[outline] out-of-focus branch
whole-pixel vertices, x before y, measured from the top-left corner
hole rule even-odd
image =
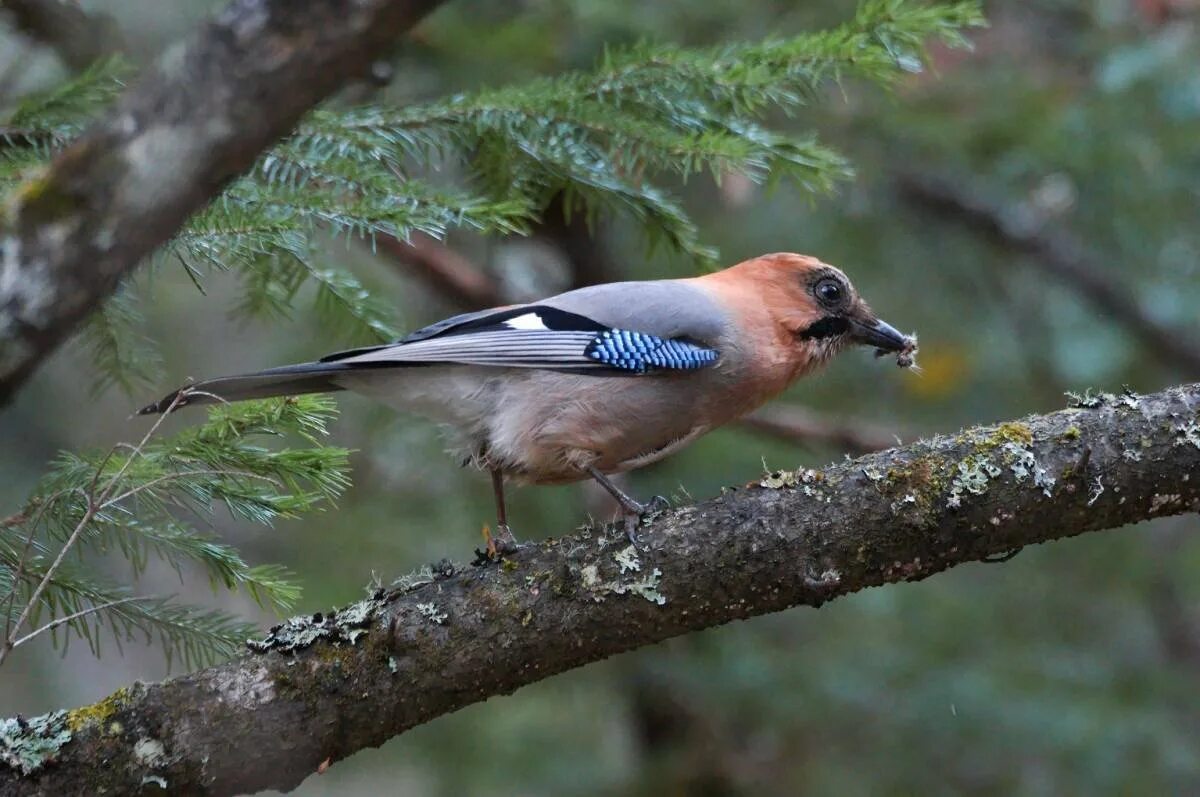
[[[248,169],[264,149],[290,130],[303,114],[349,81],[369,73],[371,64],[395,45],[396,39],[440,4],[441,0],[257,0],[233,3],[200,28],[184,46],[173,49],[119,100],[115,108],[55,158],[49,170],[15,191],[0,217],[0,403],[6,402],[36,368],[116,286],[118,282],[238,174]]]
[[[741,420],[740,425],[745,428],[802,445],[821,444],[858,454],[883,450],[900,444],[894,431],[874,424],[849,420],[834,419],[801,407],[773,405],[759,410]]]
[[[375,246],[411,274],[419,278],[448,301],[464,310],[477,310],[512,303],[512,297],[506,296],[502,285],[484,270],[444,243],[430,236],[417,233],[407,242],[388,236],[376,236]],[[589,225],[582,212],[567,213],[561,193],[551,201],[530,235],[544,240],[559,250],[570,268],[570,288],[576,288],[611,281],[617,278],[606,249],[597,234],[596,221]]]
[[[905,173],[898,177],[901,193],[912,201],[983,234],[1000,244],[1028,256],[1028,264],[1061,280],[1085,297],[1111,318],[1122,324],[1144,342],[1148,356],[1156,357],[1165,365],[1189,376],[1200,376],[1200,343],[1155,319],[1134,300],[1132,290],[1107,276],[1098,256],[1069,231],[1046,224],[1032,208],[1023,204],[1006,204],[992,198],[988,189],[972,182],[933,176]]]
[[[437,239],[419,232],[413,234],[408,242],[388,235],[376,234],[374,241],[376,247],[415,276],[421,279],[437,292],[464,310],[475,310],[504,305],[506,301],[499,284],[465,257]]]
[[[1185,670],[1194,671],[1200,670],[1200,615],[1180,591],[1176,583],[1177,574],[1172,574],[1173,566],[1179,559],[1183,546],[1195,533],[1194,522],[1180,518],[1161,530],[1148,550],[1157,566],[1147,589],[1146,611],[1157,631],[1168,659]],[[1200,722],[1200,714],[1195,717]]]
[[[0,0],[0,9],[8,12],[16,26],[26,36],[54,49],[61,60],[74,71],[83,69],[102,57],[123,50],[123,39],[114,19],[106,14],[89,14],[75,3],[64,0]]]
[[[815,606],[868,587],[923,579],[957,565],[986,560],[1028,545],[1200,509],[1200,383],[1143,396],[1089,397],[1087,406],[922,441],[816,471],[776,472],[704,503],[667,510],[644,523],[635,547],[619,527],[590,528],[517,549],[503,566],[463,567],[441,565],[336,613],[292,618],[237,660],[157,684],[135,685],[84,709],[7,724],[3,743],[31,755],[0,766],[0,794],[132,794],[154,782],[177,794],[221,795],[295,786],[310,774],[438,716],[605,657],[697,630],[798,605]]]
[[[535,234],[556,246],[563,254],[571,268],[571,288],[579,288],[621,279],[620,270],[616,269],[601,235],[602,222],[595,218],[590,224],[585,213],[577,209],[572,212],[566,206],[564,196],[560,193],[555,197],[546,210]]]

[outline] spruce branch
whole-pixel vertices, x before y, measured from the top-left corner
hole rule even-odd
[[[98,654],[100,633],[106,626],[119,642],[137,633],[160,640],[169,658],[178,653],[187,665],[232,653],[247,627],[223,613],[178,606],[170,598],[143,598],[81,566],[80,549],[100,556],[118,552],[138,579],[154,559],[168,564],[182,580],[185,563],[201,566],[214,589],[245,590],[257,603],[277,609],[290,609],[300,593],[286,570],[275,565],[249,566],[234,548],[197,532],[179,518],[185,514],[207,515],[220,505],[234,515],[267,524],[312,510],[338,496],[348,484],[346,450],[320,444],[336,408],[328,398],[305,397],[213,407],[207,423],[165,439],[157,439],[160,417],[136,445],[118,445],[101,454],[61,454],[26,508],[0,523],[0,570],[5,576],[6,627],[0,665],[15,646],[43,630],[51,632],[63,627],[83,639]],[[262,437],[282,439],[295,435],[310,447],[273,449],[261,444]],[[40,614],[49,613],[49,620],[37,626]]]
[[[8,278],[0,282],[4,334],[0,336],[0,402],[5,401],[127,275],[179,231],[190,215],[206,205],[297,123],[302,116],[349,81],[366,74],[371,63],[438,5],[437,0],[267,0],[261,3],[234,5],[214,15],[167,58],[148,68],[118,102],[6,202],[0,220],[0,258]],[[48,227],[71,234],[46,235]]]
[[[161,355],[156,345],[143,330],[144,321],[134,289],[126,284],[112,295],[88,321],[82,332],[81,341],[89,356],[89,362],[95,374],[91,391],[98,395],[114,385],[128,395],[154,384],[161,372]]]
[[[53,561],[45,570],[26,603],[0,647],[0,666],[14,647],[16,634],[20,633],[22,627],[41,600],[56,572],[62,565],[63,561],[98,509],[98,504],[103,502],[128,467],[133,462],[134,456],[129,456],[123,465],[97,494],[88,493],[86,497],[86,507],[81,517],[72,530]],[[137,456],[166,418],[165,413],[156,420],[137,445],[132,453]],[[177,394],[168,410],[174,410],[182,396]],[[102,467],[90,483],[94,489],[101,472]],[[22,574],[18,573],[14,580],[14,587]],[[35,530],[29,529],[30,541]]]
[[[26,95],[0,123],[0,154],[9,148],[34,148],[46,156],[66,145],[78,136],[88,121],[113,102],[125,86],[125,82],[132,73],[132,67],[119,56],[112,56],[95,62],[80,73],[50,89]]]
[[[14,649],[28,642],[42,634],[52,632],[58,627],[76,622],[89,616],[115,608],[119,606],[137,601],[149,600],[144,597],[128,597],[113,600],[108,602],[89,606],[65,616],[61,616],[38,627],[28,633],[13,640],[12,645]]]
[[[624,208],[650,236],[695,259],[708,262],[713,257],[680,207],[649,178],[658,173],[685,179],[694,174],[740,172],[757,181],[793,181],[809,192],[826,192],[851,173],[841,156],[806,136],[783,135],[762,127],[758,120],[769,109],[792,111],[817,99],[823,85],[849,76],[885,84],[923,64],[927,39],[935,38],[962,45],[961,27],[982,24],[974,3],[927,6],[895,0],[864,2],[854,20],[832,31],[758,43],[693,49],[649,44],[607,53],[596,70],[537,80],[526,85],[489,89],[399,111],[376,107],[344,112],[316,111],[285,145],[313,168],[345,174],[379,168],[377,179],[411,175],[418,165],[441,159],[459,160],[486,195],[522,193],[540,210],[559,191],[589,212]],[[297,171],[287,171],[289,177],[304,179]]]
[[[962,45],[961,28],[981,24],[976,3],[924,4],[899,0],[867,0],[851,21],[828,32],[697,49],[650,43],[605,53],[595,69],[462,95],[404,109],[369,107],[345,111],[317,110],[177,234],[166,248],[199,286],[206,269],[237,270],[247,289],[236,310],[244,314],[287,315],[305,284],[315,285],[318,316],[325,325],[354,342],[394,339],[397,330],[386,307],[345,270],[326,264],[318,242],[327,236],[375,241],[377,236],[403,241],[419,233],[441,238],[454,227],[490,234],[524,233],[557,195],[567,212],[625,214],[643,230],[650,250],[660,244],[702,265],[713,265],[717,256],[663,180],[740,173],[762,183],[790,182],[811,193],[827,192],[851,174],[845,159],[810,136],[778,132],[764,125],[764,116],[775,109],[790,112],[817,101],[826,85],[850,77],[885,84],[921,66],[929,39]],[[78,133],[82,111],[105,103],[119,83],[121,62],[111,61],[24,105],[9,119],[7,140],[39,145],[43,156]],[[99,386],[133,384],[152,370],[136,371],[137,338],[122,323],[128,306],[114,305],[94,326],[91,338],[101,354]],[[464,189],[434,188],[424,175],[437,163],[457,163],[463,168]],[[0,166],[0,185],[28,176],[29,156],[21,155]]]

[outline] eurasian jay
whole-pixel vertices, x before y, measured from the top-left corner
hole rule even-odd
[[[593,478],[616,499],[632,526],[648,509],[615,486],[608,476],[642,467],[676,452],[705,433],[755,409],[853,343],[876,347],[878,354],[897,353],[897,363],[910,366],[917,342],[876,317],[841,271],[810,256],[780,252],[751,259],[726,269],[694,278],[611,283],[576,289],[538,302],[462,314],[427,326],[396,342],[329,354],[321,360],[190,384],[139,411],[148,415],[187,405],[349,389],[444,424],[454,431],[462,458],[492,475],[500,537],[510,542],[503,493],[504,481],[529,484],[558,484]]]

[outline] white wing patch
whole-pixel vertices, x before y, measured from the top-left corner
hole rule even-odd
[[[549,329],[545,324],[539,315],[535,312],[530,312],[504,321],[503,325],[515,330],[540,331],[548,331]]]

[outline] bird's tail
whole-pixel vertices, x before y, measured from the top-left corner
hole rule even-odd
[[[344,389],[333,380],[333,376],[352,369],[345,364],[334,362],[312,362],[273,368],[254,373],[216,378],[186,385],[138,411],[138,415],[159,414],[184,406],[246,400],[279,396],[338,391]]]

